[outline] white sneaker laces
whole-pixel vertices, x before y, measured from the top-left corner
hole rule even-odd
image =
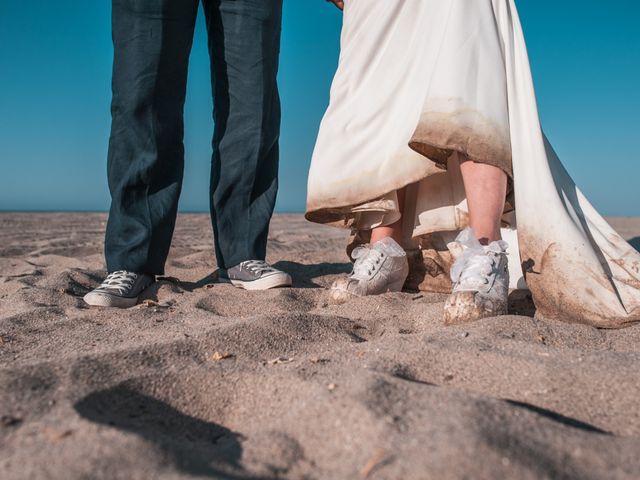
[[[502,255],[506,255],[507,243],[501,240],[492,242],[487,246],[482,246],[475,236],[472,229],[467,228],[460,233],[456,239],[451,245],[462,249],[451,269],[451,278],[454,283],[455,289],[470,290],[476,290],[488,285],[491,281],[491,276],[495,274]]]
[[[493,273],[496,262],[493,254],[488,252],[484,254],[477,254],[469,257],[454,277],[454,281],[457,281],[459,285],[465,288],[477,288],[488,284],[490,280],[489,277]]]
[[[260,260],[251,260],[240,263],[240,270],[244,269],[249,271],[258,275],[269,272],[276,271],[276,269],[269,265],[266,261]]]
[[[353,270],[350,276],[355,279],[364,280],[370,279],[378,269],[384,257],[384,253],[374,249],[365,247],[356,247],[351,254],[351,255],[355,262],[353,266]]]
[[[138,277],[137,273],[125,271],[117,271],[110,273],[102,283],[99,288],[118,291],[121,295],[131,288]]]

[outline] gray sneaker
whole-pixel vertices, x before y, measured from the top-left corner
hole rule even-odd
[[[280,287],[287,287],[292,285],[292,279],[290,275],[271,266],[266,262],[262,260],[248,260],[226,270],[221,270],[220,275],[220,279],[228,281],[237,287],[243,288],[247,290],[263,290]]]
[[[388,292],[401,292],[409,272],[409,267],[406,253],[402,247],[391,238],[387,237],[377,242],[372,247],[362,246],[355,248],[351,255],[354,260],[353,270],[348,276],[340,278],[333,283],[330,292],[331,299],[336,303],[343,303],[354,297],[382,294]]]
[[[109,274],[101,285],[84,296],[84,301],[91,306],[126,308],[136,305],[139,295],[156,280],[152,275],[123,271],[116,271]]]
[[[468,322],[484,318],[508,314],[509,277],[507,252],[508,244],[502,240],[493,242],[486,246],[481,245],[477,240],[471,229],[465,229],[456,239],[455,244],[449,247],[457,258],[451,270],[451,278],[453,282],[453,292],[445,304],[444,313],[445,324],[449,325]]]

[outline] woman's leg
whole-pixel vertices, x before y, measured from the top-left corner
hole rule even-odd
[[[342,303],[355,296],[375,295],[390,292],[401,291],[409,272],[409,267],[406,253],[400,245],[403,239],[402,230],[402,219],[390,225],[371,229],[370,247],[359,248],[354,250],[351,255],[355,261],[352,273],[335,281],[331,288],[331,298],[336,303]],[[405,196],[405,188],[397,191],[399,211],[403,211]],[[394,241],[381,241],[388,238]]]
[[[390,225],[379,227],[372,229],[370,242],[372,245],[378,241],[388,237],[393,238],[397,243],[401,244],[403,239],[402,230],[402,218],[396,222]],[[399,212],[403,212],[405,195],[405,189],[403,188],[397,191],[398,205]]]
[[[460,323],[488,317],[506,314],[508,310],[508,292],[509,284],[508,263],[506,255],[506,245],[502,242],[498,242],[485,249],[471,250],[472,257],[462,255],[457,260],[451,272],[457,271],[453,280],[453,292],[445,304],[444,311],[444,319],[446,324]],[[500,220],[503,212],[507,187],[507,176],[505,172],[494,166],[466,160],[461,163],[461,170],[467,198],[470,219],[469,224],[480,243],[486,245],[501,239],[500,228]]]
[[[507,188],[507,174],[499,168],[491,165],[465,160],[460,165],[467,198],[470,219],[469,223],[480,243],[487,245],[493,241],[501,239],[500,226],[500,221],[503,213]]]

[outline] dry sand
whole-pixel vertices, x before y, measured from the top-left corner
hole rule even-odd
[[[122,311],[87,308],[81,297],[103,278],[102,239],[106,216],[99,214],[0,214],[0,479],[116,479],[178,478],[403,479],[564,479],[640,478],[640,325],[615,332],[515,315],[446,328],[441,321],[443,295],[406,293],[355,300],[343,306],[328,305],[325,287],[350,268],[343,253],[344,232],[306,223],[300,216],[282,215],[275,217],[270,240],[270,260],[294,275],[295,288],[253,293],[213,282],[214,263],[208,217],[201,215],[181,215],[164,280],[148,295],[157,302]],[[640,219],[612,219],[619,231],[639,247]]]

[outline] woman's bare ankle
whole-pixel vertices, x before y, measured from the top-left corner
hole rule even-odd
[[[486,230],[482,229],[477,229],[472,227],[475,235],[479,242],[483,245],[488,245],[491,243],[502,239],[501,233],[501,229],[490,229]]]
[[[396,222],[398,223],[388,226],[379,227],[372,229],[371,234],[371,238],[370,242],[372,245],[381,240],[390,237],[400,244],[402,240],[402,233],[401,226],[400,222]]]

